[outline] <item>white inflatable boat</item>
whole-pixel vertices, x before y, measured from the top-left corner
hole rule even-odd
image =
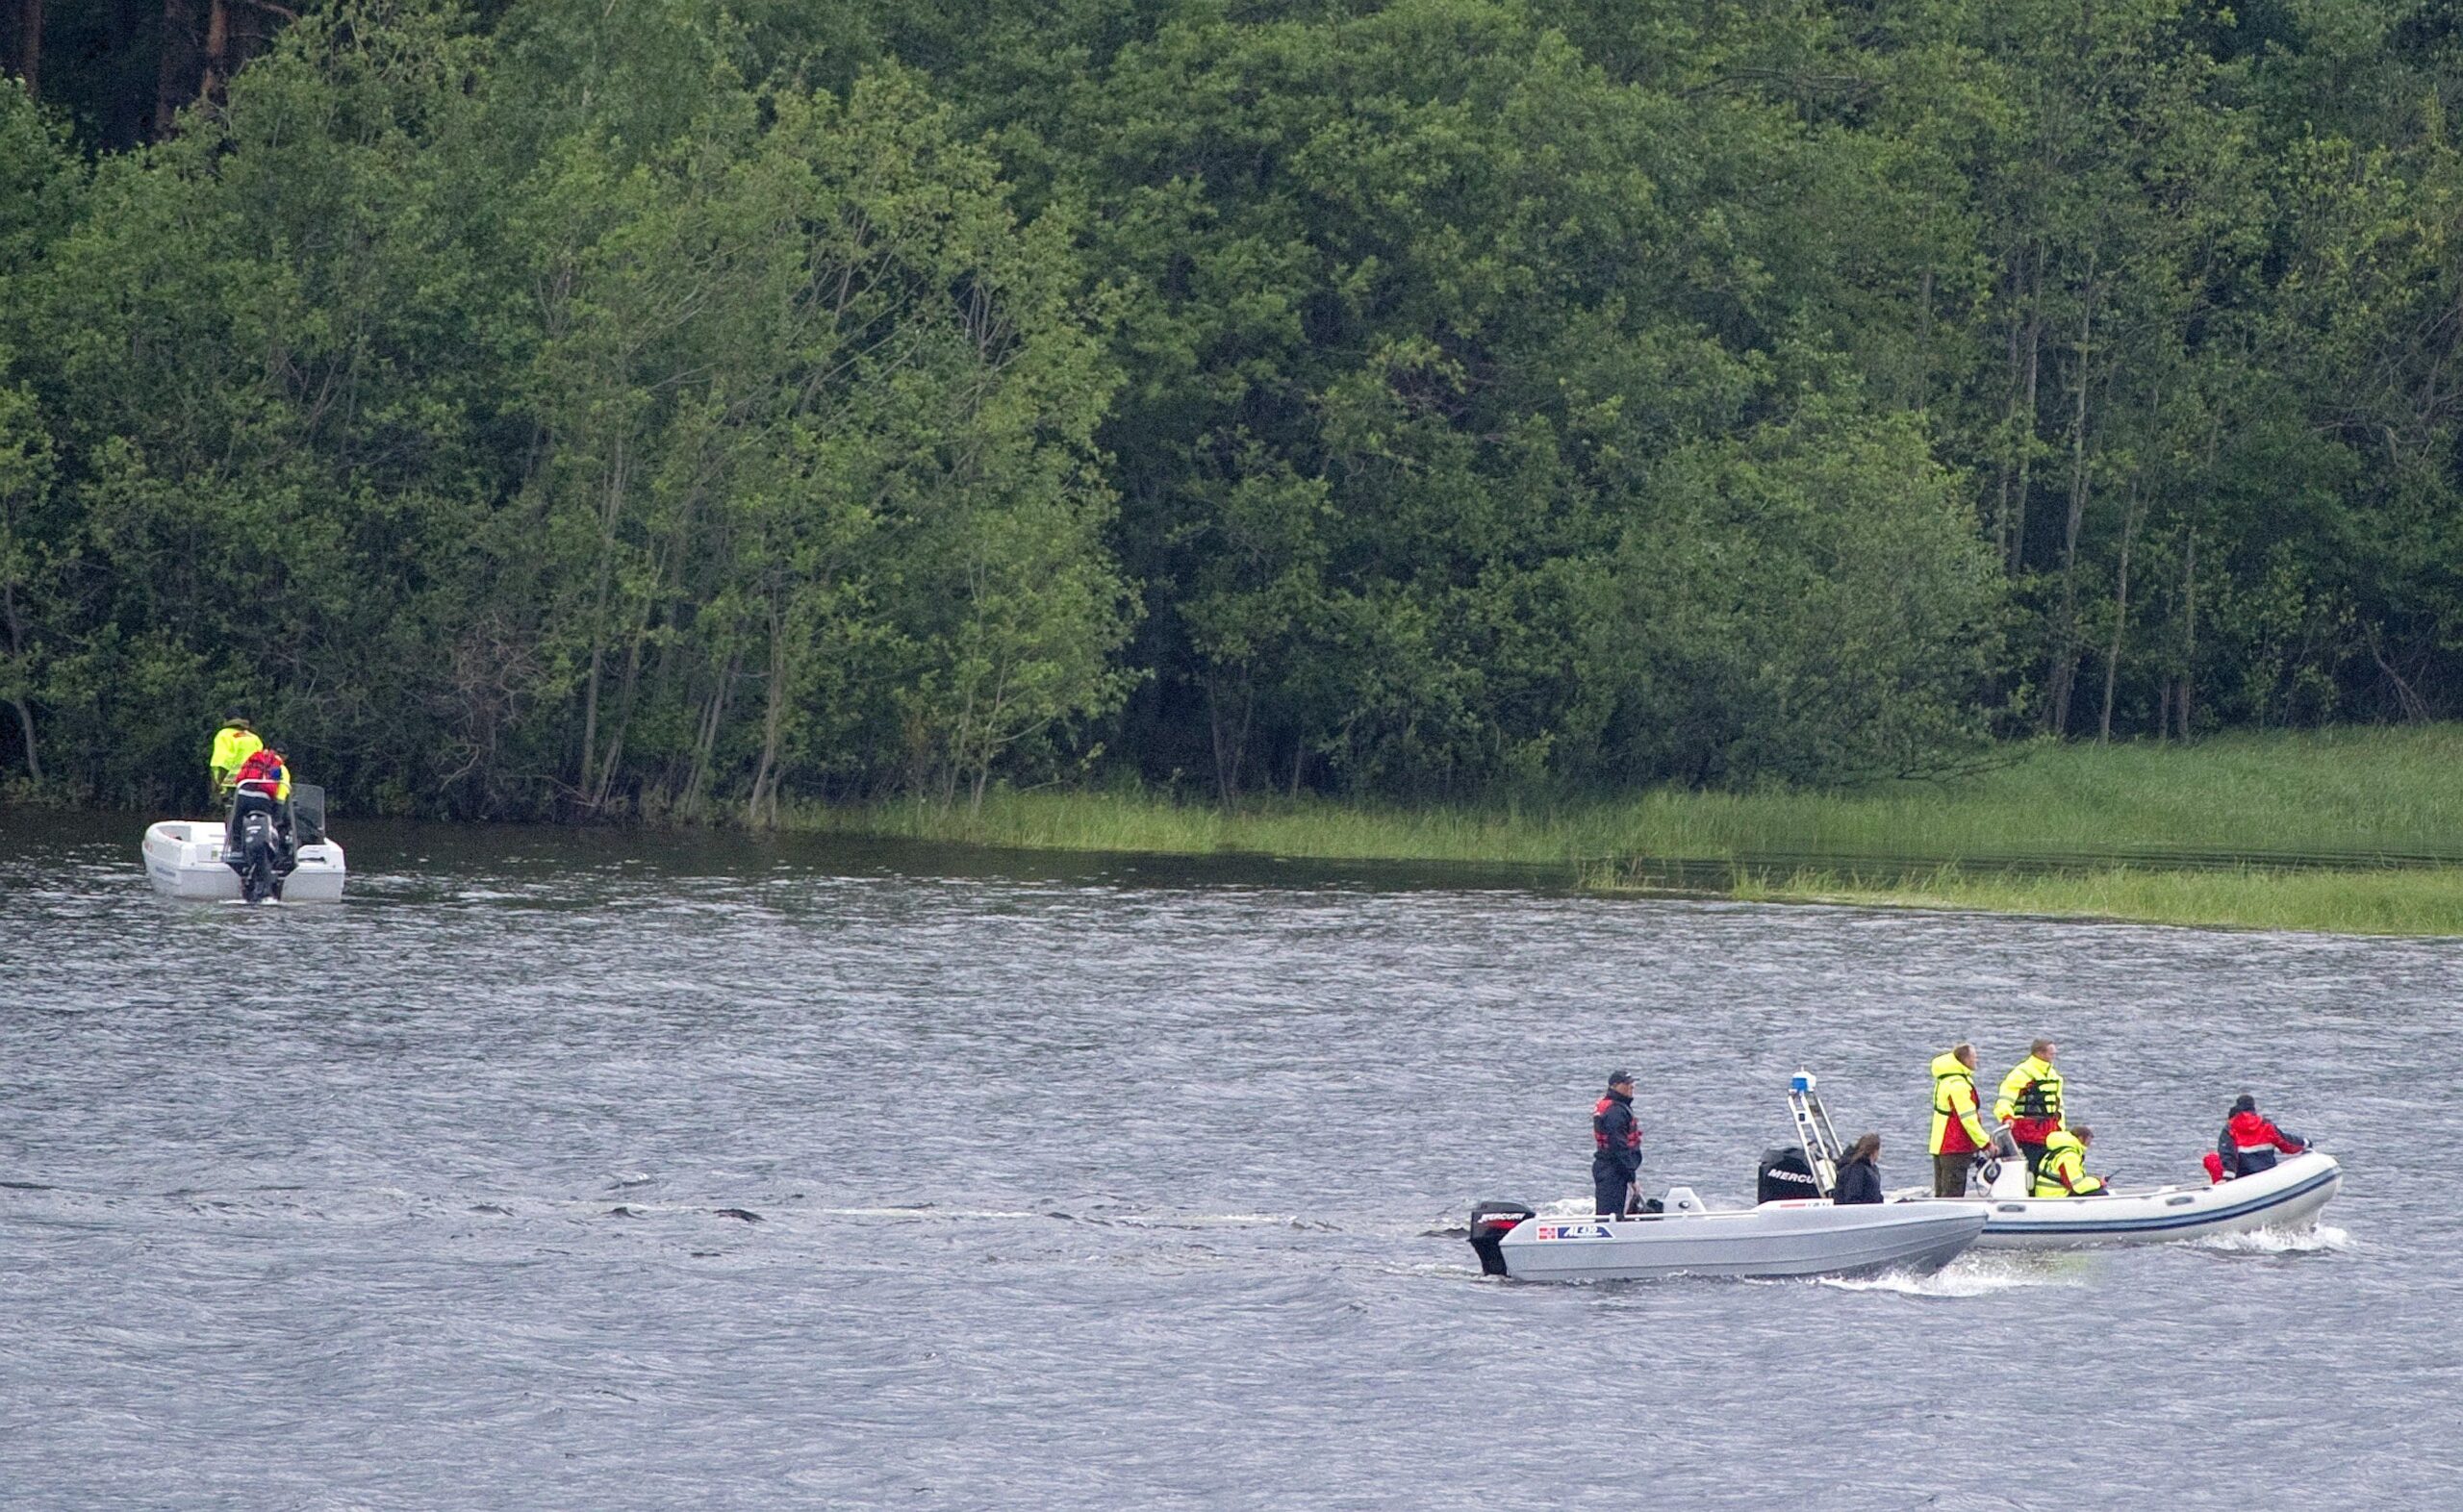
[[[2265,1229],[2291,1230],[2308,1226],[2340,1188],[2340,1168],[2330,1156],[2311,1150],[2284,1158],[2269,1171],[2211,1184],[2205,1181],[2081,1197],[2028,1198],[2025,1162],[2015,1158],[1998,1161],[1991,1194],[1983,1199],[1938,1199],[1921,1189],[1890,1195],[1890,1208],[1964,1207],[1984,1209],[1987,1219],[1975,1247],[1993,1249],[2043,1249],[2175,1242]],[[1841,1147],[1810,1073],[1800,1071],[1790,1081],[1789,1097],[1808,1189],[1828,1194]]]
[[[141,846],[148,880],[157,892],[178,899],[240,901],[242,896],[241,874],[223,859],[227,834],[223,820],[163,820],[148,827]],[[286,902],[340,902],[346,871],[343,847],[328,837],[298,845],[295,867],[284,880],[277,897]]]
[[[1980,1204],[1836,1206],[1825,1198],[1772,1201],[1742,1210],[1710,1212],[1687,1187],[1672,1188],[1662,1213],[1633,1217],[1541,1217],[1511,1203],[1482,1204],[1473,1214],[1470,1238],[1486,1273],[1519,1279],[1564,1281],[1650,1279],[1683,1275],[1735,1277],[1808,1277],[1936,1269],[1976,1242],[1987,1218]]]
[[[2006,1161],[1997,1187],[2010,1195],[1991,1197],[1979,1248],[2053,1248],[2171,1242],[2263,1229],[2288,1230],[2309,1226],[2340,1188],[2340,1168],[2331,1156],[2312,1150],[2286,1157],[2267,1171],[2216,1183],[2201,1182],[2085,1197],[2028,1199],[2016,1195],[2024,1186],[2024,1162]],[[1928,1206],[1935,1198],[1891,1205]]]

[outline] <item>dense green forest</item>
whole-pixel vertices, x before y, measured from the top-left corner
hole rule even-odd
[[[771,818],[782,797],[977,796],[988,784],[1141,779],[1223,797],[1297,790],[1396,797],[1828,782],[1958,769],[2011,735],[2119,738],[2463,715],[2463,18],[2438,0],[1396,0],[1396,4],[950,0],[175,0],[72,8],[17,0],[0,34],[28,88],[0,88],[0,762],[17,794],[158,805],[199,796],[206,734],[236,704],[345,801],[396,813]]]

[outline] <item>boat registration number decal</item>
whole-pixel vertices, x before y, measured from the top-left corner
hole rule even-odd
[[[1540,1224],[1536,1231],[1536,1240],[1543,1241],[1569,1239],[1603,1239],[1611,1237],[1607,1226],[1597,1223]]]

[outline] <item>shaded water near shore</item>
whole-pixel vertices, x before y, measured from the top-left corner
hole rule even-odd
[[[1739,1504],[2076,1506],[2441,1505],[2457,1477],[2463,1233],[2442,1147],[2463,945],[1577,896],[1505,871],[991,854],[841,842],[349,826],[349,901],[332,908],[168,904],[146,892],[132,820],[0,812],[0,1499],[26,1505],[1271,1504],[1414,1505],[1454,1498]],[[1891,1180],[1920,1181],[1931,1053],[1971,1035],[1994,1075],[2040,1032],[2059,1034],[2078,1108],[2124,1181],[2189,1178],[2230,1096],[2246,1087],[2346,1162],[2346,1192],[2308,1237],[2063,1257],[1974,1256],[1924,1280],[1542,1287],[1485,1280],[1454,1233],[1474,1197],[1571,1199],[1587,1190],[1587,1108],[1610,1064],[1638,1068],[1648,1175],[1740,1204],[1758,1150],[1783,1136],[1786,1072],[1811,1063],[1843,1126],[1880,1129]]]

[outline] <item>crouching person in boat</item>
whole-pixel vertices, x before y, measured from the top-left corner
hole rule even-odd
[[[226,822],[226,845],[236,845],[242,816],[253,811],[268,812],[287,851],[290,847],[292,829],[291,805],[292,787],[285,759],[278,751],[267,746],[247,754],[234,775],[232,804]]]
[[[2036,1199],[2098,1195],[2107,1189],[2103,1178],[2086,1172],[2084,1155],[2093,1141],[2093,1130],[2083,1124],[2074,1129],[2054,1130],[2046,1140],[2030,1195]]]
[[[2218,1163],[2227,1176],[2248,1175],[2274,1168],[2279,1153],[2300,1153],[2309,1147],[2307,1140],[2283,1130],[2258,1112],[2253,1096],[2245,1092],[2232,1103],[2228,1121],[2218,1140]]]

